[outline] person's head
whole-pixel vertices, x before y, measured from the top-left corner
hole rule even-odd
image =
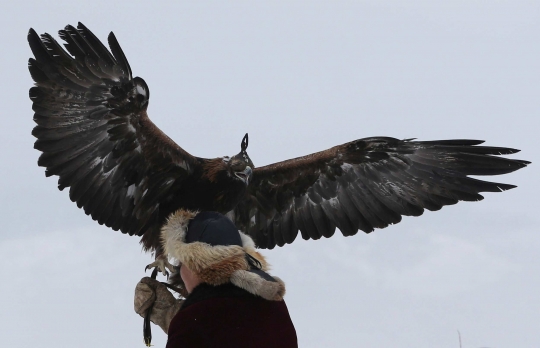
[[[268,266],[263,256],[255,250],[254,242],[250,237],[238,231],[234,224],[226,217],[216,212],[203,212],[199,213],[181,210],[170,216],[167,222],[162,229],[162,241],[165,253],[179,261],[180,265],[180,275],[184,283],[184,288],[189,293],[199,284],[204,283],[215,286],[229,282],[248,291],[268,299],[281,299],[285,290],[283,282],[277,278],[266,273]]]
[[[233,223],[226,217],[216,212],[201,212],[189,221],[188,227],[185,236],[185,243],[192,243],[196,242],[205,243],[211,246],[242,246],[240,234]],[[181,264],[180,273],[182,279],[185,285],[185,288],[189,294],[198,285],[203,282],[196,272],[192,270],[187,264]]]

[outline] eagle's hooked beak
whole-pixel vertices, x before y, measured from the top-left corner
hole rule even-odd
[[[250,166],[246,166],[246,168],[241,172],[235,172],[234,174],[240,179],[247,185],[248,185],[252,175],[252,170]]]

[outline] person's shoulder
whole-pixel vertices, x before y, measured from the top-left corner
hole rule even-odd
[[[172,320],[169,329],[169,340],[174,339],[190,341],[191,337],[208,336],[208,332],[214,332],[220,327],[229,325],[238,321],[237,316],[245,312],[244,307],[251,307],[244,302],[247,301],[254,304],[252,301],[258,302],[257,297],[241,289],[229,284],[217,286],[212,286],[205,284],[199,284],[186,299],[181,308]],[[251,306],[253,311],[258,306]],[[260,298],[261,302],[266,300]]]
[[[242,318],[255,317],[274,317],[289,316],[287,308],[284,301],[272,301],[253,294],[232,284],[228,283],[217,286],[213,286],[206,284],[202,284],[196,287],[187,298],[179,311],[173,320],[176,324],[183,325],[196,325],[201,326],[203,322],[238,321]]]

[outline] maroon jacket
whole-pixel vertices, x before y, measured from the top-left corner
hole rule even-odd
[[[182,307],[172,320],[169,327],[167,348],[176,348],[233,347],[237,348],[248,347],[268,348],[272,347],[289,348],[298,346],[296,332],[284,301],[269,301],[248,292],[229,283],[218,286],[213,286],[203,283],[196,287],[187,298]]]

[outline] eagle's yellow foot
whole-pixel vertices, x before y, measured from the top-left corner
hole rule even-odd
[[[157,256],[154,262],[150,264],[145,267],[145,272],[149,269],[157,268],[162,274],[168,278],[169,277],[169,273],[167,270],[167,268],[170,272],[175,273],[175,269],[173,265],[168,262],[167,256],[166,256],[162,254],[162,255]]]

